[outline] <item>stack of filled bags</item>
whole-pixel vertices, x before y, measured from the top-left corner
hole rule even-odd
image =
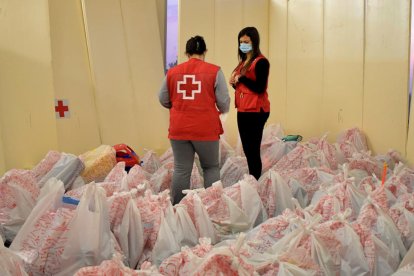
[[[414,253],[408,254],[414,239],[414,173],[394,150],[382,155],[372,156],[368,149],[365,137],[358,129],[349,129],[339,136],[336,143],[329,143],[326,136],[304,142],[285,141],[281,125],[271,125],[265,129],[261,150],[263,161],[263,174],[259,181],[248,175],[246,160],[239,143],[234,150],[223,138],[220,142],[221,180],[206,189],[202,188],[203,179],[197,158],[194,164],[191,179],[191,189],[179,204],[172,206],[169,193],[174,165],[171,148],[159,157],[149,149],[141,159],[142,163],[127,171],[123,162],[117,163],[114,148],[104,145],[78,156],[51,151],[33,170],[10,170],[0,180],[0,237],[12,245],[2,249],[23,273],[34,275],[89,275],[93,273],[108,273],[128,275],[203,275],[208,274],[249,275],[391,275],[401,266],[400,274],[410,270],[414,264]]]
[[[285,155],[267,172],[262,175],[256,187],[269,219],[247,232],[247,237],[241,247],[239,238],[214,245],[214,249],[229,250],[235,254],[234,248],[243,248],[231,261],[234,273],[242,273],[235,268],[253,269],[255,273],[268,275],[291,273],[295,275],[390,275],[396,271],[400,264],[406,266],[401,270],[408,271],[414,260],[413,256],[402,261],[412,243],[414,231],[413,204],[414,171],[406,166],[396,152],[391,151],[385,156],[371,156],[367,149],[364,136],[356,129],[348,130],[334,145],[328,144],[325,137],[299,145]],[[188,266],[194,271],[202,269],[211,256],[207,254],[200,260],[186,250],[164,261],[159,270],[169,275],[185,274]],[[209,215],[215,226],[220,225],[214,217],[226,215],[226,206],[219,208],[211,208]],[[206,208],[219,201],[220,193],[212,191],[205,204]],[[221,264],[216,264],[215,271],[225,271]],[[384,160],[388,165],[383,172]],[[382,170],[385,177],[380,181]],[[237,232],[237,226],[230,229]],[[250,270],[242,272],[250,274]],[[182,260],[176,265],[177,259]]]

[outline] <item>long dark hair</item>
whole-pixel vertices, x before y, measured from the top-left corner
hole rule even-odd
[[[244,66],[243,65],[244,69],[247,69],[255,58],[260,55],[261,55],[260,46],[260,36],[258,30],[254,27],[245,27],[239,32],[237,40],[238,42],[238,56],[240,63],[244,62],[247,58],[247,54],[243,53],[240,49],[240,39],[241,37],[246,35],[247,36],[251,39],[252,45],[252,56],[248,63]]]

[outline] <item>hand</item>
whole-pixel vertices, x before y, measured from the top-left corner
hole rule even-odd
[[[235,74],[237,73],[233,72],[230,78],[229,83],[229,84],[233,86],[234,84],[235,86]]]
[[[237,84],[241,75],[237,75],[233,74],[230,79],[229,83],[232,85],[233,85]]]
[[[238,83],[239,81],[239,79],[241,75],[236,75],[234,78],[235,83]]]

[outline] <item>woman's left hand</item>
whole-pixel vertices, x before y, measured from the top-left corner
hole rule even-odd
[[[239,79],[241,75],[236,75],[234,78],[235,83],[238,83],[239,81]]]

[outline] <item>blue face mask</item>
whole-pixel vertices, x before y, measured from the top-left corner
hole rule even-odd
[[[244,53],[247,53],[252,50],[252,45],[247,43],[240,43],[239,49]]]

